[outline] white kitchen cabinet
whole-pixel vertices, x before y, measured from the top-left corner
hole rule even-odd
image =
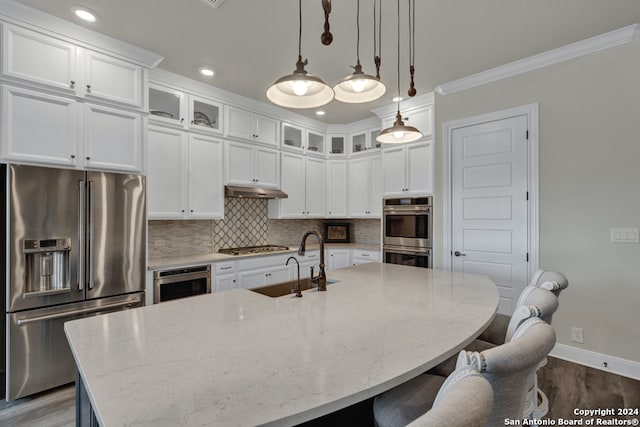
[[[182,131],[168,128],[150,126],[148,134],[149,142],[149,154],[147,183],[148,205],[148,215],[150,219],[218,219],[224,216],[224,191],[222,181],[222,141],[202,135],[189,135]]]
[[[189,135],[188,154],[188,217],[194,219],[219,219],[224,217],[223,157],[223,144],[221,140],[200,135]]]
[[[351,250],[347,248],[332,248],[328,250],[328,254],[327,269],[330,270],[347,267],[351,265]]]
[[[227,106],[225,115],[226,119],[225,126],[225,136],[232,137],[263,143],[269,145],[278,146],[279,124],[277,120],[245,110],[229,106]]]
[[[383,180],[381,158],[378,154],[350,160],[349,169],[349,217],[378,218],[381,216],[382,206],[382,200]]]
[[[88,169],[111,170],[133,172],[142,171],[142,160],[143,156],[142,143],[143,134],[141,113],[90,104],[84,104],[84,130],[83,134],[84,154],[84,167]]]
[[[288,199],[269,200],[269,217],[274,218],[321,218],[325,216],[325,159],[307,157],[300,154],[281,152],[281,190],[288,194]]]
[[[0,125],[0,160],[8,162],[49,164],[72,167],[77,164],[79,153],[78,141],[79,105],[72,99],[67,97],[50,95],[26,89],[3,85],[1,92],[2,100],[1,104],[2,110]]]
[[[292,272],[291,263],[289,266],[282,264],[284,265],[270,266],[266,268],[260,268],[253,270],[241,271],[238,273],[239,287],[245,289],[250,289],[262,286],[288,281],[292,279]]]
[[[47,94],[34,90],[2,85],[2,127],[0,156],[3,161],[40,164],[128,172],[142,172],[143,141],[142,117],[140,113],[128,110],[123,110],[86,103],[82,105],[68,97]]]
[[[186,128],[188,119],[188,94],[180,90],[165,86],[160,84],[150,83],[148,95],[149,97],[149,121],[166,126],[170,126],[178,128]]]
[[[138,109],[143,108],[144,95],[145,71],[141,66],[58,39],[35,31],[5,23],[2,30],[3,39],[2,60],[2,75],[7,79],[55,90],[62,93],[95,101],[104,101]]]
[[[328,160],[326,163],[326,218],[344,218],[348,216],[348,160]]]
[[[397,146],[393,146],[385,147],[382,153],[382,158],[384,177],[384,195],[400,195],[431,194],[433,191],[433,146],[432,141],[422,141],[420,142]]]
[[[337,157],[345,157],[347,152],[346,147],[345,138],[345,134],[334,134],[332,135],[327,135],[326,138],[329,144],[328,149],[328,154],[330,158]]]
[[[84,49],[84,76],[83,87],[78,89],[77,94],[86,98],[96,100],[103,100],[134,107],[143,107],[144,72],[142,67],[116,58],[93,51]]]
[[[310,278],[311,266],[314,270],[314,276],[317,276],[319,271],[320,257],[320,250],[315,250],[313,251],[306,251],[305,255],[301,256],[294,254],[299,263],[300,267],[300,279]],[[297,279],[297,274],[296,267],[295,263],[290,263],[290,266],[292,266],[292,279]],[[325,259],[325,263],[329,260]]]
[[[255,186],[274,188],[280,188],[280,157],[278,151],[264,147],[255,145],[232,141],[227,141],[225,147],[225,183],[234,185]]]
[[[225,290],[234,289],[239,287],[239,281],[237,273],[236,261],[222,261],[214,263],[212,267],[213,275],[213,284],[212,288],[213,292],[220,292]]]
[[[189,108],[189,113],[188,128],[191,130],[211,134],[222,134],[222,124],[221,122],[223,105],[215,100],[198,96],[197,95],[189,94],[188,98]]]
[[[373,262],[380,262],[381,258],[381,252],[379,251],[372,250],[352,249],[351,254],[351,263],[353,266]]]
[[[306,129],[289,123],[283,123],[281,133],[282,137],[281,148],[288,150],[299,152],[311,155],[324,157],[324,142],[325,138],[324,134],[311,130]]]
[[[380,150],[381,144],[375,140],[380,131],[378,127],[353,133],[349,137],[350,143],[349,145],[350,155],[355,155],[370,154]]]

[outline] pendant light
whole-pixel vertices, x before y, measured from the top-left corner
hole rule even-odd
[[[269,87],[266,93],[267,98],[273,103],[282,107],[302,109],[303,108],[314,108],[319,107],[328,103],[334,98],[334,91],[319,77],[308,74],[304,67],[308,64],[307,60],[302,61],[301,50],[302,16],[301,7],[302,0],[299,0],[299,31],[298,58],[296,64],[296,70],[291,74],[282,77]]]
[[[381,131],[376,138],[377,141],[383,143],[404,143],[416,141],[422,137],[422,133],[416,128],[412,126],[408,126],[404,124],[400,111],[400,0],[397,1],[398,30],[397,34],[398,38],[397,53],[398,53],[397,62],[397,83],[398,103],[396,119],[392,127],[387,128]]]
[[[360,0],[357,0],[357,61],[354,67],[354,72],[340,81],[333,89],[335,93],[335,99],[341,102],[350,103],[360,103],[369,102],[379,98],[386,92],[386,87],[378,78],[363,73],[359,57],[359,49],[360,31],[359,24]]]

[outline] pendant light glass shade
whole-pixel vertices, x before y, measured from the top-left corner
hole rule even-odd
[[[386,87],[380,80],[373,76],[362,73],[362,66],[358,62],[353,73],[345,78],[333,88],[335,95],[335,99],[341,102],[350,103],[360,103],[369,102],[379,98],[386,92]]]
[[[423,135],[416,127],[405,125],[399,110],[398,110],[395,121],[392,127],[387,128],[381,131],[376,138],[376,141],[383,143],[406,143],[419,140]]]
[[[304,67],[308,61],[303,62],[300,55],[296,64],[296,70],[291,74],[282,77],[269,87],[266,93],[267,98],[273,103],[282,107],[303,109],[304,108],[314,108],[322,106],[330,102],[334,96],[333,90],[323,80],[316,76],[308,74]]]

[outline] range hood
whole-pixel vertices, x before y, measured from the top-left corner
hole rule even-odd
[[[288,195],[282,191],[278,189],[254,187],[233,186],[227,185],[225,188],[225,197],[247,198],[274,199],[288,198]]]

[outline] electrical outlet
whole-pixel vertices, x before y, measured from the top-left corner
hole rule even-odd
[[[583,328],[576,327],[572,327],[571,330],[571,338],[573,342],[580,343],[584,343]]]

